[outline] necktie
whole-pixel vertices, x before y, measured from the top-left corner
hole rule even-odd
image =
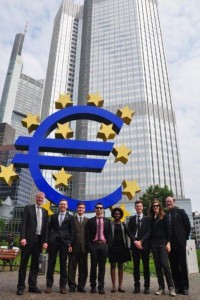
[[[36,215],[37,221],[37,226],[36,231],[39,236],[41,233],[42,220],[41,217],[41,209],[38,205],[37,207],[37,211]]]
[[[140,217],[138,214],[137,219],[137,237],[139,237],[140,225],[140,220],[141,222]]]
[[[169,224],[170,232],[172,235],[172,218],[171,211],[169,211],[168,215],[169,219]]]
[[[96,219],[98,220],[98,224],[97,233],[98,240],[101,240],[101,218]]]
[[[61,227],[62,224],[64,219],[64,215],[65,214],[61,213],[58,215],[60,216],[59,219],[59,226]]]
[[[81,215],[79,218],[80,225],[82,223],[83,219],[83,217]]]

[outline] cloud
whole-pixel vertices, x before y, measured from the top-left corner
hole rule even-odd
[[[200,87],[199,89],[200,69],[200,2],[197,0],[161,0],[159,4],[161,22],[169,72],[174,105],[176,116],[178,132],[178,136],[182,166],[185,190],[185,196],[192,199],[192,209],[200,212],[200,205],[198,192],[198,188],[200,181],[200,160],[199,156],[200,142],[200,132],[199,128],[200,110]]]

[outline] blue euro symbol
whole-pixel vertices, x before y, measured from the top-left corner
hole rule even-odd
[[[59,193],[51,187],[42,175],[42,169],[59,170],[63,167],[69,171],[90,172],[101,172],[106,162],[106,159],[99,159],[71,157],[64,156],[64,157],[49,156],[41,155],[42,152],[60,153],[69,154],[79,154],[90,155],[109,156],[109,155],[113,148],[114,143],[108,142],[103,142],[76,140],[68,140],[47,138],[52,131],[57,128],[57,123],[66,123],[71,121],[83,119],[95,121],[109,125],[109,124],[113,124],[113,130],[118,134],[123,126],[123,122],[119,117],[108,111],[99,107],[87,106],[73,106],[61,110],[51,115],[41,123],[32,137],[19,137],[15,143],[16,150],[27,150],[28,154],[16,154],[11,162],[17,166],[30,169],[31,176],[39,190],[43,191],[48,199],[55,204],[58,205],[60,200],[64,199],[68,200],[68,209],[75,212],[77,204],[83,200],[86,206],[86,211],[90,212],[94,211],[96,203],[101,202],[106,209],[118,202],[122,197],[122,187],[117,188],[114,192],[100,199],[88,200],[85,199],[81,200],[73,199]]]

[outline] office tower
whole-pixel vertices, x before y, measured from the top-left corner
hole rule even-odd
[[[15,169],[19,177],[16,181],[13,182],[12,186],[10,186],[6,183],[2,181],[0,181],[0,190],[1,200],[5,201],[8,198],[12,199],[11,200],[12,206],[23,206],[32,202],[33,198],[33,190],[34,188],[32,178],[30,174],[29,169],[19,168]],[[13,158],[18,151],[16,150],[14,145],[2,145],[4,146],[0,146],[0,165],[6,166],[10,165]]]
[[[157,0],[85,0],[83,11],[81,6],[75,5],[72,0],[64,0],[57,14],[55,19],[47,72],[42,113],[43,119],[55,111],[55,102],[61,93],[71,92],[74,105],[87,105],[87,94],[99,92],[104,100],[104,108],[114,113],[127,105],[136,112],[132,122],[130,126],[124,125],[120,133],[114,140],[116,147],[124,143],[127,147],[133,149],[127,164],[114,163],[114,155],[110,155],[101,174],[75,172],[73,176],[72,197],[78,199],[97,199],[109,194],[122,184],[123,179],[136,180],[144,192],[148,186],[158,184],[162,186],[167,185],[172,189],[176,197],[184,199],[181,170],[176,131],[176,124],[170,91],[167,69],[160,26]],[[76,125],[76,139],[97,140],[96,135],[100,127],[100,123],[81,120]],[[47,180],[51,181],[50,175],[46,175]],[[125,196],[123,201],[128,201]]]
[[[8,145],[13,143],[14,141],[15,133],[15,129],[13,127],[6,123],[0,123],[0,146],[4,145]]]
[[[28,131],[21,126],[21,120],[29,113],[36,114],[40,114],[41,105],[43,93],[43,80],[36,80],[29,76],[22,74],[23,63],[22,52],[25,34],[20,33],[16,35],[10,59],[3,90],[0,105],[0,122],[5,122],[9,124],[14,127],[16,131],[15,138],[16,138],[20,135],[28,135]]]
[[[117,112],[118,108],[122,108],[127,105],[136,112],[130,127],[124,125],[119,135],[114,141],[118,146],[124,143],[133,150],[128,163],[124,166],[119,162],[114,164],[114,158],[111,154],[101,175],[88,173],[77,175],[74,186],[73,196],[82,199],[96,199],[108,194],[119,186],[124,179],[131,180],[136,179],[144,192],[148,186],[158,184],[162,186],[167,185],[172,189],[176,197],[184,199],[181,170],[177,139],[175,114],[173,109],[161,31],[157,0],[85,0],[84,5],[79,90],[78,103],[83,104],[88,93],[100,93],[105,101],[103,106],[110,111]],[[96,140],[96,134],[99,129],[99,124],[83,122],[77,128],[78,136],[88,140]],[[86,124],[87,128],[83,134],[82,129]]]
[[[44,91],[43,104],[41,112],[41,118],[44,119],[56,111],[55,106],[55,101],[59,98],[60,94],[64,94],[69,93],[75,103],[77,98],[79,68],[80,54],[81,30],[81,21],[82,7],[73,3],[73,1],[68,0],[64,0],[59,9],[55,18],[50,50],[45,84]],[[54,187],[54,182],[52,179],[52,172],[44,170],[43,174],[52,187]],[[71,182],[67,192],[69,196],[71,193]],[[74,129],[74,124],[69,125]],[[74,89],[76,85],[75,94],[73,93]],[[54,137],[53,132],[50,137]]]
[[[44,92],[43,102],[41,114],[43,119],[44,119],[55,111],[55,102],[59,97],[60,93],[61,94],[69,93],[73,97],[73,92],[75,76],[75,68],[77,65],[77,48],[78,40],[80,40],[80,37],[78,37],[79,19],[81,12],[81,7],[73,3],[73,1],[68,0],[64,0],[61,5],[58,11],[54,21],[54,25],[50,49]]]

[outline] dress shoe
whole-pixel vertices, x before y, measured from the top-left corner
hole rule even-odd
[[[18,289],[16,293],[16,295],[23,295],[23,290],[22,289]]]
[[[41,291],[40,289],[36,287],[34,288],[29,288],[29,292],[33,293],[40,294],[42,293],[42,289]]]
[[[175,289],[176,294],[182,294],[182,291],[179,289]]]
[[[86,290],[82,287],[78,287],[77,290],[78,292],[82,293],[86,293]]]
[[[69,292],[73,293],[74,291],[75,293],[75,288],[71,288],[73,287],[69,288]]]
[[[182,292],[183,295],[189,295],[189,291],[186,289],[185,288]]]
[[[103,289],[99,289],[98,293],[101,294],[105,294],[105,290]]]
[[[60,293],[62,294],[66,294],[67,293],[65,288],[60,288]]]
[[[134,293],[135,294],[140,293],[140,287],[135,287],[133,294]]]
[[[92,287],[90,291],[90,293],[96,293],[97,292],[96,287]]]
[[[144,294],[150,294],[149,288],[145,288],[144,290]]]
[[[46,287],[45,292],[46,293],[51,293],[52,291],[51,287]]]

